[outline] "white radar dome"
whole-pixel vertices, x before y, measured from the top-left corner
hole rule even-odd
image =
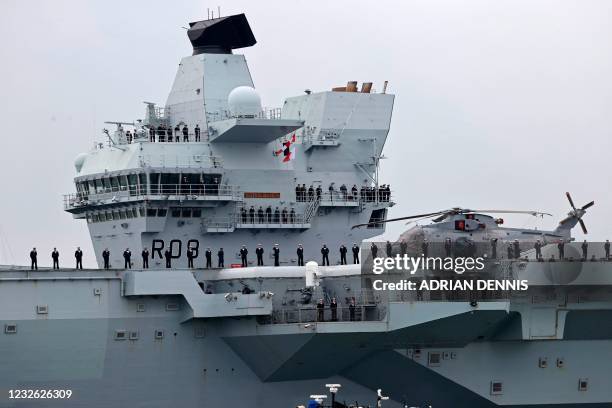
[[[87,153],[81,153],[75,158],[74,163],[75,168],[78,174],[80,172],[87,157]]]
[[[257,91],[253,88],[248,86],[240,86],[235,88],[229,93],[228,100],[229,108],[233,116],[246,117],[250,117],[257,116],[262,111],[261,98]]]

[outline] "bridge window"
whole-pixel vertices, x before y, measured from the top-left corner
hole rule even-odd
[[[171,216],[177,218],[181,216],[181,210],[179,209],[172,209],[171,212]]]
[[[196,218],[200,218],[202,213],[201,209],[193,209],[192,213],[192,217]]]
[[[167,209],[159,209],[158,212],[157,216],[160,217],[166,217],[167,213]]]
[[[111,190],[111,183],[109,178],[103,178],[102,181],[104,188],[105,192],[110,192]]]
[[[150,208],[148,209],[147,210],[147,217],[155,217],[157,212],[157,210],[155,209]]]
[[[192,214],[192,210],[187,208],[182,210],[182,217],[187,218],[191,218]]]
[[[146,216],[146,212],[145,208],[141,207],[138,210],[141,217],[145,217]]]
[[[106,214],[104,213],[100,213],[98,217],[100,222],[104,222],[108,219],[106,219]]]
[[[180,177],[179,173],[161,173],[161,184],[162,194],[177,195],[177,190],[176,188],[179,183]]]
[[[146,174],[142,173],[141,172],[138,176],[139,181],[140,193],[142,194],[146,194],[147,192],[147,178]]]
[[[138,181],[138,177],[136,174],[132,174],[127,176],[128,185],[129,187],[129,191],[130,195],[136,195],[137,193]]]
[[[117,178],[118,177],[111,177],[110,179],[113,192],[114,191],[119,191],[119,182]]]
[[[151,194],[157,195],[155,194],[159,194],[159,188],[160,174],[158,173],[152,173],[150,174]]]

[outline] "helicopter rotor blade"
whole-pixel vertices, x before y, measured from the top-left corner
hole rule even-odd
[[[585,225],[583,220],[582,219],[578,219],[578,221],[581,227],[583,232],[585,235],[589,233],[588,232]]]
[[[584,205],[584,206],[580,209],[585,210],[589,208],[595,204],[594,201],[592,201]]]
[[[566,192],[566,196],[571,206],[575,211],[576,209],[576,208],[569,192]]]
[[[521,214],[526,214],[534,216],[542,216],[546,215],[548,216],[552,216],[552,214],[538,211],[524,210],[470,210],[467,212],[482,213],[500,213]]]
[[[423,218],[431,216],[435,216],[445,213],[442,211],[437,211],[439,212],[430,213],[415,215],[404,217],[395,218],[384,220],[376,221],[360,224],[355,225],[350,228],[353,229],[358,228],[364,226],[375,225],[392,222],[406,220],[410,220],[418,218]]]

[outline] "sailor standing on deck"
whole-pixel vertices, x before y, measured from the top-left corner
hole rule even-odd
[[[560,260],[564,260],[564,244],[565,244],[563,240],[560,240],[557,245],[559,253],[559,258]]]
[[[170,250],[166,250],[164,253],[165,263],[166,268],[171,268],[171,254]]]
[[[356,243],[353,243],[352,250],[353,258],[353,262],[354,264],[358,264],[360,263],[359,258],[359,250],[360,250]]]
[[[279,244],[275,244],[273,248],[274,266],[277,267],[281,264],[279,264],[279,259],[280,253]]]
[[[124,269],[131,269],[131,252],[128,247],[126,249],[123,254],[124,260]]]
[[[212,253],[211,248],[207,247],[205,252],[206,266],[207,269],[212,268]]]
[[[188,264],[188,268],[193,268],[194,266],[193,260],[194,258],[194,251],[190,248],[188,248],[187,252]]]
[[[30,254],[31,264],[31,270],[38,270],[37,263],[37,251],[35,247],[31,250]]]
[[[302,244],[298,244],[297,252],[298,262],[298,266],[304,266],[304,250]]]
[[[220,248],[217,254],[218,258],[218,266],[219,268],[223,268],[224,266],[224,253],[223,248]]]
[[[329,256],[328,258],[329,252],[329,248],[324,243],[321,249],[322,259],[322,265],[325,266],[325,265],[329,266]]]
[[[342,244],[340,247],[339,251],[340,253],[340,264],[342,265],[346,265],[347,263],[346,256],[347,252],[347,248]]]
[[[199,124],[196,124],[194,131],[195,133],[195,140],[196,142],[200,142],[200,131]]]
[[[610,243],[608,239],[607,239],[604,244],[605,258],[607,260],[611,259],[610,258]]]
[[[261,244],[258,244],[256,249],[255,251],[257,258],[257,266],[262,266],[264,265],[263,260],[263,256],[264,250]]]
[[[513,243],[513,250],[514,258],[519,260],[521,251],[520,248],[520,244],[518,240],[519,239],[515,239]]]
[[[145,247],[142,252],[141,254],[142,258],[142,268],[145,269],[149,268],[149,252],[147,248]]]
[[[247,254],[248,256],[248,250],[244,244],[240,250],[241,262],[242,262],[241,265],[243,267],[247,267],[248,265]]]
[[[542,259],[542,255],[541,248],[542,246],[540,241],[539,239],[535,242],[534,246],[536,253],[536,260],[538,260]]]
[[[184,125],[182,129],[183,139],[185,142],[188,141],[188,129],[187,125]]]
[[[59,269],[59,253],[56,248],[54,248],[51,254],[52,259],[53,263],[53,269]]]
[[[391,241],[386,241],[386,251],[387,257],[391,258],[393,255],[393,248],[391,243],[389,242]]]
[[[109,264],[110,256],[110,252],[107,247],[102,253],[102,255],[104,262],[104,269],[109,269],[110,267],[110,262]]]
[[[79,246],[75,252],[76,265],[76,269],[83,269],[82,264],[82,259],[83,253]]]
[[[492,238],[491,241],[491,257],[492,259],[496,259],[497,257],[497,246],[498,238]]]
[[[378,258],[377,257],[378,248],[377,245],[373,242],[371,245],[371,250],[372,258],[374,259]]]
[[[588,250],[588,244],[586,240],[584,240],[581,246],[582,250],[582,259],[586,261],[587,260]]]

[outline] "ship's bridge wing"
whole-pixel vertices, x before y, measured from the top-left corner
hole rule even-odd
[[[268,143],[302,127],[304,122],[299,120],[286,119],[237,118],[214,122],[210,127],[215,130],[210,134],[210,141],[216,143],[220,142],[237,143]]]

